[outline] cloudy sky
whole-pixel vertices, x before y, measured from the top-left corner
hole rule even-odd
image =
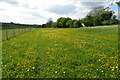
[[[16,23],[31,24],[41,24],[46,23],[49,18],[52,18],[53,21],[56,21],[58,18],[63,17],[70,17],[74,19],[80,19],[86,16],[87,13],[95,7],[100,6],[105,6],[111,3],[112,0],[88,0],[90,1],[86,0],[0,0],[0,22],[12,22]],[[112,10],[116,12],[117,15],[117,5],[115,4],[112,6]]]

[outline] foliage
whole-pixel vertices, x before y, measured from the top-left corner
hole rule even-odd
[[[118,20],[116,18],[116,16],[115,16],[113,11],[108,10],[104,9],[100,9],[97,11],[96,12],[97,13],[92,13],[94,12],[95,12],[96,9],[94,10],[94,8],[91,12],[91,13],[90,13],[84,18],[82,20],[85,26],[94,26],[105,25],[118,24]]]
[[[66,23],[67,19],[62,17],[57,20],[58,28],[65,28],[66,27]]]
[[[116,19],[109,19],[111,20],[106,20],[101,23],[104,25],[111,25],[118,24],[120,22]]]
[[[104,11],[103,13],[97,16],[96,16],[95,20],[96,18],[95,23],[96,27],[98,25],[102,25],[102,22],[106,20],[110,20],[112,18],[113,14],[113,12],[111,11]]]
[[[36,28],[40,25],[36,25],[24,24],[12,23],[14,22],[8,23],[2,22],[2,29],[12,29],[25,28]]]
[[[42,28],[46,28],[46,24],[42,24]]]
[[[57,26],[57,22],[55,22],[51,25],[53,28],[57,28],[58,24]]]
[[[66,24],[66,25],[68,28],[72,28],[73,26],[73,20],[71,19],[67,21]]]
[[[55,24],[53,24],[53,26],[58,28],[79,28],[79,27],[82,27],[81,22],[80,20],[73,20],[70,18],[67,17],[67,18],[62,17],[60,18],[55,22]],[[55,25],[55,24],[57,24]]]
[[[84,25],[88,27],[89,26],[94,26],[95,21],[94,23],[94,21],[95,17],[91,15],[87,15],[84,19],[83,17],[82,23],[83,21]]]
[[[77,28],[82,27],[81,20],[73,20],[73,28]]]
[[[53,22],[51,18],[50,18],[46,24],[47,29],[48,28],[52,27]]]

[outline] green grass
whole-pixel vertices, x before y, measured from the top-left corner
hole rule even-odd
[[[111,27],[105,26],[103,27],[99,26],[101,27],[89,28],[73,28],[68,29],[48,28],[32,29],[32,31],[3,42],[3,46],[2,53],[3,57],[2,62],[2,77],[5,78],[117,78],[118,76],[118,42],[118,27],[116,26],[109,26]]]

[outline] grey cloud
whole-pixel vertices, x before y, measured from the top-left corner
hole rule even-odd
[[[24,4],[23,7],[27,8],[31,8],[30,7],[28,4]]]
[[[35,13],[32,13],[32,16],[39,18],[45,18],[43,17],[39,14],[37,12],[33,12]]]
[[[27,4],[23,4],[22,7],[29,9],[32,9],[35,10],[39,8],[35,7],[31,8],[29,4],[25,3]]]
[[[86,8],[91,9],[96,8],[94,7],[104,6],[104,3],[102,2],[82,2],[82,6],[83,4]]]
[[[57,5],[53,6],[47,10],[50,12],[51,12],[59,14],[66,14],[70,13],[74,11],[76,7],[73,5]]]
[[[15,5],[16,4],[18,4],[16,0],[0,0],[0,2],[4,2]]]

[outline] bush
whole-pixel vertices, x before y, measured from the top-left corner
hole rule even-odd
[[[120,22],[116,19],[112,19],[104,21],[101,23],[104,25],[109,25],[118,24]]]

